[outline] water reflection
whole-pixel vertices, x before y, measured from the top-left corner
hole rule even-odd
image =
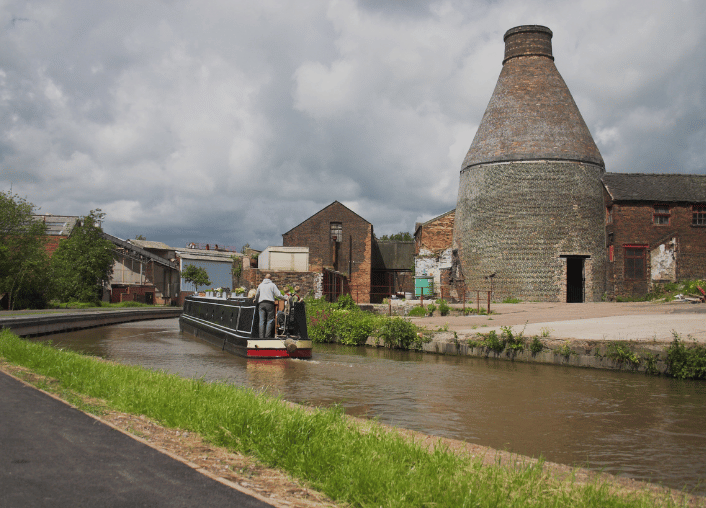
[[[341,405],[351,415],[379,418],[383,422],[431,434],[454,438],[562,463],[583,465],[679,488],[686,486],[706,494],[706,486],[698,484],[706,477],[706,432],[703,409],[706,405],[706,383],[679,381],[636,374],[433,355],[379,349],[316,345],[312,360],[246,360],[179,333],[177,320],[159,320],[92,329],[52,336],[55,345],[118,361],[208,380],[221,380],[281,395],[284,399],[316,406]]]

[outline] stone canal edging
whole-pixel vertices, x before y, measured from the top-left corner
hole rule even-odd
[[[22,316],[0,317],[0,328],[7,328],[19,336],[37,336],[108,325],[134,321],[173,318],[179,317],[182,311],[181,307],[165,307],[161,308],[134,308],[114,310],[86,310]]]
[[[562,340],[558,339],[526,337],[523,349],[506,348],[500,352],[479,344],[479,335],[461,335],[453,332],[435,332],[431,341],[423,345],[423,352],[439,354],[465,356],[534,363],[538,363],[602,369],[647,372],[654,374],[664,374],[667,368],[666,359],[669,342],[605,341],[583,340]],[[529,349],[534,345],[535,352]]]

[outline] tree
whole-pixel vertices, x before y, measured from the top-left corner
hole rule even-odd
[[[90,211],[89,215],[82,217],[73,229],[69,238],[61,242],[52,257],[52,266],[55,279],[56,295],[62,301],[99,302],[102,296],[103,287],[109,283],[113,268],[113,244],[103,236],[100,224],[105,216],[100,209]]]
[[[46,228],[43,222],[34,220],[35,205],[10,192],[0,192],[0,293],[6,293],[9,298],[9,308],[42,308],[46,306],[50,292],[51,279],[50,274],[49,259],[44,248],[46,236]]]
[[[205,268],[192,265],[188,265],[181,271],[181,278],[187,282],[193,284],[197,293],[198,291],[198,286],[206,286],[211,284],[208,274]]]
[[[145,236],[140,234],[139,234],[135,236],[135,239],[138,240],[146,241],[147,240]]]
[[[395,234],[389,235],[384,235],[378,240],[383,241],[413,241],[414,239],[411,233],[407,232],[400,232]]]

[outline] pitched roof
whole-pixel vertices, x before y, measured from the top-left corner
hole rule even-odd
[[[286,232],[282,234],[285,235],[289,233],[293,230],[300,226],[322,212],[335,205],[339,205],[358,217],[366,223],[371,224],[371,223],[352,210],[336,200],[322,209],[315,213]]]
[[[530,25],[510,29],[505,35],[506,50],[502,69],[494,91],[463,164],[462,169],[481,164],[515,161],[549,160],[580,161],[604,166],[604,161],[577,107],[567,86],[554,64],[551,45],[552,31],[545,27]]]
[[[429,224],[450,214],[455,213],[456,208],[453,209],[435,217],[426,221],[422,223],[419,222],[415,223],[415,237],[417,233],[417,232],[420,227],[425,226]]]
[[[691,202],[706,203],[706,175],[680,174],[613,173],[605,173],[602,177],[603,182],[606,189],[614,201],[641,201],[664,202]]]
[[[33,218],[38,221],[44,222],[46,226],[46,234],[50,236],[69,236],[76,223],[80,223],[80,217],[76,216],[62,216],[47,214],[43,215],[33,215]]]

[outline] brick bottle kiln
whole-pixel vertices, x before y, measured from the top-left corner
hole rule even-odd
[[[503,66],[497,84],[468,153],[462,165],[454,231],[454,244],[468,289],[487,289],[492,281],[496,301],[512,297],[532,301],[599,301],[604,293],[605,251],[604,203],[601,177],[604,172],[604,161],[566,85],[554,64],[551,42],[552,32],[544,26],[531,25],[512,28],[506,32]]]

